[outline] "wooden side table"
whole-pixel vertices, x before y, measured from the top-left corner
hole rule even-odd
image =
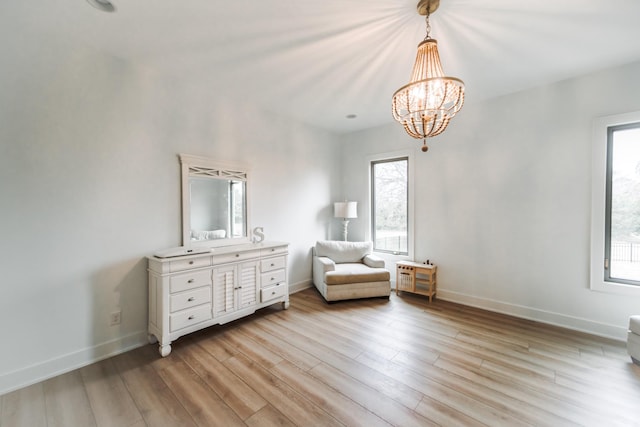
[[[429,297],[429,303],[436,294],[436,278],[437,266],[433,265],[428,265],[410,261],[401,261],[396,263],[396,296],[401,291],[409,292],[424,295]]]

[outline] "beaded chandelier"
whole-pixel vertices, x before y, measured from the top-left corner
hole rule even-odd
[[[430,38],[430,29],[429,16],[439,7],[439,0],[420,0],[417,7],[419,15],[425,15],[427,33],[425,38],[418,46],[418,52],[409,83],[396,91],[393,96],[392,109],[394,119],[403,125],[408,134],[417,139],[423,139],[422,151],[427,152],[426,138],[438,135],[445,130],[449,122],[462,107],[464,100],[464,84],[462,80],[444,75],[435,39]]]

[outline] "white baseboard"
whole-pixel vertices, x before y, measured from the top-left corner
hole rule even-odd
[[[294,284],[289,284],[289,293],[292,294],[313,287],[312,279],[308,279]]]
[[[0,395],[52,378],[56,376],[88,365],[95,362],[105,359],[141,346],[148,343],[147,332],[146,330],[112,340],[107,342],[58,357],[14,371],[0,375]]]
[[[58,357],[4,374],[0,375],[0,395],[37,383],[105,359],[125,352],[144,345],[148,344],[147,331],[145,330],[94,346]],[[289,293],[295,293],[313,286],[311,279],[289,285]]]
[[[438,289],[437,293],[437,297],[443,300],[522,318],[591,334],[621,341],[626,341],[627,333],[627,328],[619,326],[596,322],[588,319],[568,315],[500,301],[479,297],[442,289]]]
[[[0,375],[0,395],[19,389],[102,360],[147,344],[147,331],[145,330],[59,357],[5,374]],[[439,289],[436,297],[440,299],[474,307],[580,331],[625,342],[628,328],[596,322],[586,319],[485,298],[478,297],[456,292]],[[313,286],[312,280],[306,280],[289,285],[290,295]]]

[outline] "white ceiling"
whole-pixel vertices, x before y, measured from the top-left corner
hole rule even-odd
[[[45,38],[100,50],[121,58],[138,62],[210,92],[212,97],[222,93],[336,132],[352,131],[391,122],[390,101],[393,92],[408,81],[417,45],[425,37],[425,21],[416,11],[417,0],[124,0],[112,0],[118,11],[111,14],[97,11],[84,0],[3,0],[0,5],[0,43],[18,43]],[[609,67],[640,60],[640,0],[539,0],[535,2],[516,0],[441,0],[440,9],[431,17],[432,36],[438,40],[445,74],[465,80],[468,103],[493,97]],[[357,119],[344,118],[349,114],[357,114]]]

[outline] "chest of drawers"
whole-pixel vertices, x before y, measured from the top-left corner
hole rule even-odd
[[[258,309],[280,302],[285,310],[289,305],[287,269],[288,243],[262,242],[257,244],[249,244],[217,248],[208,253],[170,258],[161,258],[154,256],[148,258],[149,286],[149,323],[148,327],[150,342],[159,342],[159,352],[164,357],[171,353],[171,342],[187,334],[212,325],[226,323],[253,313]]]

